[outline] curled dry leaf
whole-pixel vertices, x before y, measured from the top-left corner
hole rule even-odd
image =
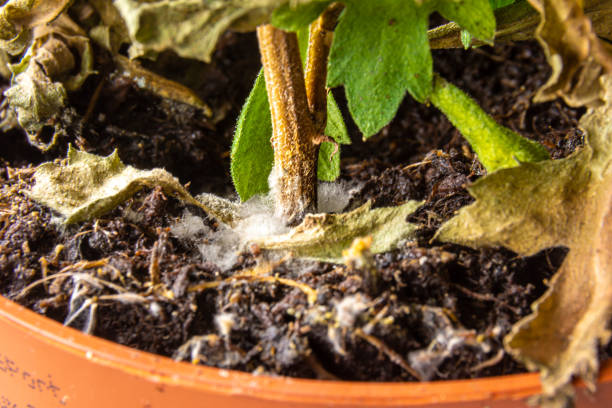
[[[516,324],[506,341],[507,350],[531,369],[540,369],[544,394],[543,402],[555,407],[566,399],[567,386],[574,375],[579,375],[594,387],[598,369],[597,344],[609,340],[608,322],[612,316],[612,75],[601,78],[602,87],[606,90],[605,105],[592,109],[581,119],[580,124],[587,134],[587,146],[565,159],[535,163],[525,163],[515,168],[501,170],[474,183],[470,190],[477,202],[459,211],[458,215],[443,225],[436,235],[438,239],[474,247],[502,245],[524,255],[530,255],[549,246],[568,246],[570,251],[561,268],[552,280],[549,290],[532,306],[534,313]]]
[[[47,122],[59,112],[63,106],[66,95],[65,88],[59,83],[50,80],[38,64],[32,62],[24,72],[16,76],[11,87],[5,93],[11,107],[16,112],[19,125],[26,130],[31,144],[44,151],[52,147],[55,143],[55,137],[47,144],[38,139],[38,134]]]
[[[114,4],[125,21],[132,43],[130,50],[130,57],[136,57],[171,49],[181,56],[209,62],[219,37],[229,28],[247,29],[251,30],[268,19],[274,8],[287,2],[287,0],[186,0],[160,1],[116,0]],[[292,3],[307,2],[303,0]]]
[[[254,240],[259,247],[270,250],[283,250],[290,251],[298,257],[341,263],[343,259],[342,254],[343,250],[350,247],[355,238],[368,236],[372,236],[371,253],[378,253],[391,250],[402,240],[413,238],[417,226],[406,221],[407,216],[414,212],[421,206],[422,202],[410,201],[400,206],[371,209],[371,202],[366,203],[360,207],[350,212],[339,214],[307,214],[302,222],[287,234],[272,236]]]
[[[612,27],[612,2],[605,0],[594,0],[586,1],[586,6],[590,8],[592,21],[583,12],[581,0],[528,0],[540,12],[542,19],[536,31],[536,36],[543,48],[553,71],[547,83],[540,88],[535,97],[534,101],[548,101],[561,96],[570,106],[596,106],[601,104],[602,92],[599,79],[602,74],[612,72],[612,45],[599,39],[598,32],[602,37],[610,39],[610,27]],[[599,29],[595,31],[594,24]]]
[[[12,85],[5,93],[11,107],[17,114],[18,123],[26,132],[32,145],[44,151],[49,149],[55,144],[57,128],[50,143],[41,142],[38,137],[45,125],[53,125],[55,119],[64,105],[67,90],[77,90],[89,75],[93,73],[93,56],[89,39],[81,29],[65,14],[60,14],[70,2],[64,1],[52,1],[43,3],[38,1],[23,2],[11,1],[4,5],[0,11],[0,38],[5,39],[0,45],[3,50],[10,54],[20,53],[27,48],[19,63],[10,67],[13,74]],[[20,47],[15,47],[15,38],[19,38],[21,43]]]
[[[0,47],[13,55],[17,55],[23,52],[28,45],[30,40],[30,31],[33,27],[45,24],[52,21],[69,6],[72,0],[11,0],[4,2],[0,10]]]
[[[94,218],[110,211],[144,187],[161,186],[166,193],[173,195],[189,204],[196,205],[220,221],[231,224],[233,214],[231,210],[217,211],[207,204],[223,206],[224,202],[204,196],[198,201],[169,173],[163,169],[139,170],[123,164],[116,151],[107,157],[103,157],[76,150],[70,146],[67,161],[62,164],[48,162],[40,165],[34,175],[36,183],[28,193],[31,198],[56,211],[65,218],[64,223],[69,224]]]
[[[188,104],[201,109],[206,116],[211,117],[213,112],[210,107],[196,95],[194,91],[185,86],[154,73],[142,67],[137,61],[131,60],[121,55],[115,55],[114,58],[116,65],[121,74],[130,78],[140,87],[158,95],[163,98],[170,99],[181,103]]]

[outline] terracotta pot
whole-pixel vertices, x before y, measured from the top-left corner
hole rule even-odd
[[[474,380],[448,381],[429,383],[371,383],[335,382],[254,376],[244,373],[174,362],[170,359],[135,350],[85,334],[43,317],[0,296],[0,408],[70,408],[127,407],[131,408],[198,407],[353,407],[465,408],[471,407],[507,408],[525,406],[524,399],[541,391],[537,374],[526,374]],[[578,407],[609,407],[612,400],[612,361],[602,368],[597,394],[589,396],[582,385],[578,392]]]

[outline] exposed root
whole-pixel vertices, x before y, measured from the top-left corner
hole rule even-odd
[[[270,264],[269,263],[242,271],[226,279],[206,282],[190,286],[187,290],[189,292],[198,292],[215,288],[224,283],[237,282],[235,281],[262,282],[275,283],[297,288],[301,290],[306,295],[309,305],[316,303],[317,297],[317,291],[304,283],[290,279],[276,276],[264,275],[268,273],[271,273],[276,265]]]
[[[57,273],[46,276],[33,282],[21,290],[14,298],[15,299],[23,298],[30,290],[39,285],[47,282],[62,278],[71,277],[78,273],[73,271],[92,269],[107,266],[109,259],[107,258],[94,261],[80,261],[66,267]],[[84,275],[84,279],[89,279],[99,285],[107,286],[119,292],[125,292],[126,290],[120,286],[112,284],[113,283],[85,274],[81,274]]]
[[[391,361],[399,366],[411,375],[420,381],[423,381],[422,377],[409,365],[403,357],[396,352],[390,348],[381,340],[374,336],[367,334],[361,329],[357,328],[354,332],[356,336],[361,338],[366,341],[388,357],[390,361]]]

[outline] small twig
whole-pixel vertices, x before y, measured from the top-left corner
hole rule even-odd
[[[323,367],[319,360],[316,356],[311,353],[311,354],[307,356],[305,360],[308,365],[313,371],[317,375],[317,379],[324,380],[328,380],[337,381],[341,380],[341,379],[328,371]]]
[[[496,354],[491,358],[470,368],[470,371],[473,372],[479,371],[483,369],[497,365],[503,358],[505,353],[503,348],[500,348]]]
[[[353,332],[357,336],[365,340],[384,354],[389,358],[389,360],[399,366],[411,375],[420,381],[423,381],[422,377],[409,365],[403,357],[393,350],[388,347],[383,341],[371,335],[366,334],[362,329],[358,328]]]
[[[485,302],[492,302],[500,305],[507,308],[514,313],[520,315],[520,310],[502,301],[491,295],[474,292],[467,288],[456,283],[452,283],[452,286],[464,294],[475,299]]]
[[[86,111],[81,120],[81,123],[85,123],[89,121],[93,113],[98,100],[99,100],[100,95],[106,81],[105,78],[102,78],[93,93],[88,104]]]
[[[104,258],[96,261],[81,261],[63,268],[60,272],[40,279],[33,282],[21,290],[13,299],[19,299],[26,295],[31,289],[48,281],[55,280],[64,277],[72,277],[76,274],[75,270],[80,270],[89,269],[106,266],[108,262],[108,258]],[[126,289],[107,281],[88,275],[86,279],[99,285],[106,286],[120,293],[126,292]]]
[[[162,250],[162,246],[159,239],[154,244],[151,250],[150,255],[149,267],[148,269],[150,282],[152,287],[160,283],[160,279],[159,262],[161,255]]]
[[[308,303],[311,305],[315,303],[317,298],[317,291],[306,284],[301,282],[286,278],[282,278],[275,276],[263,275],[266,273],[270,273],[276,265],[270,264],[265,264],[265,265],[246,270],[222,280],[219,280],[207,282],[190,286],[187,290],[189,292],[198,292],[218,287],[222,284],[236,281],[261,282],[276,283],[300,289],[307,297]]]
[[[432,161],[430,160],[424,160],[419,162],[410,164],[402,168],[402,170],[407,170],[413,168],[420,167],[420,166],[432,163]]]

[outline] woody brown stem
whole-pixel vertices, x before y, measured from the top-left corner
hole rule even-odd
[[[315,211],[316,205],[316,170],[318,147],[313,141],[317,133],[308,105],[304,77],[296,33],[289,33],[268,25],[257,27],[257,32],[272,119],[274,159],[273,173],[271,177],[271,187],[274,197],[276,214],[281,217],[290,225],[298,224],[306,213]]]
[[[340,3],[333,3],[312,23],[310,27],[308,51],[305,74],[305,83],[309,109],[313,117],[316,129],[319,134],[323,134],[326,124],[327,102],[327,90],[326,86],[327,68],[327,62],[333,36],[333,31],[337,22],[338,17],[344,6]]]

